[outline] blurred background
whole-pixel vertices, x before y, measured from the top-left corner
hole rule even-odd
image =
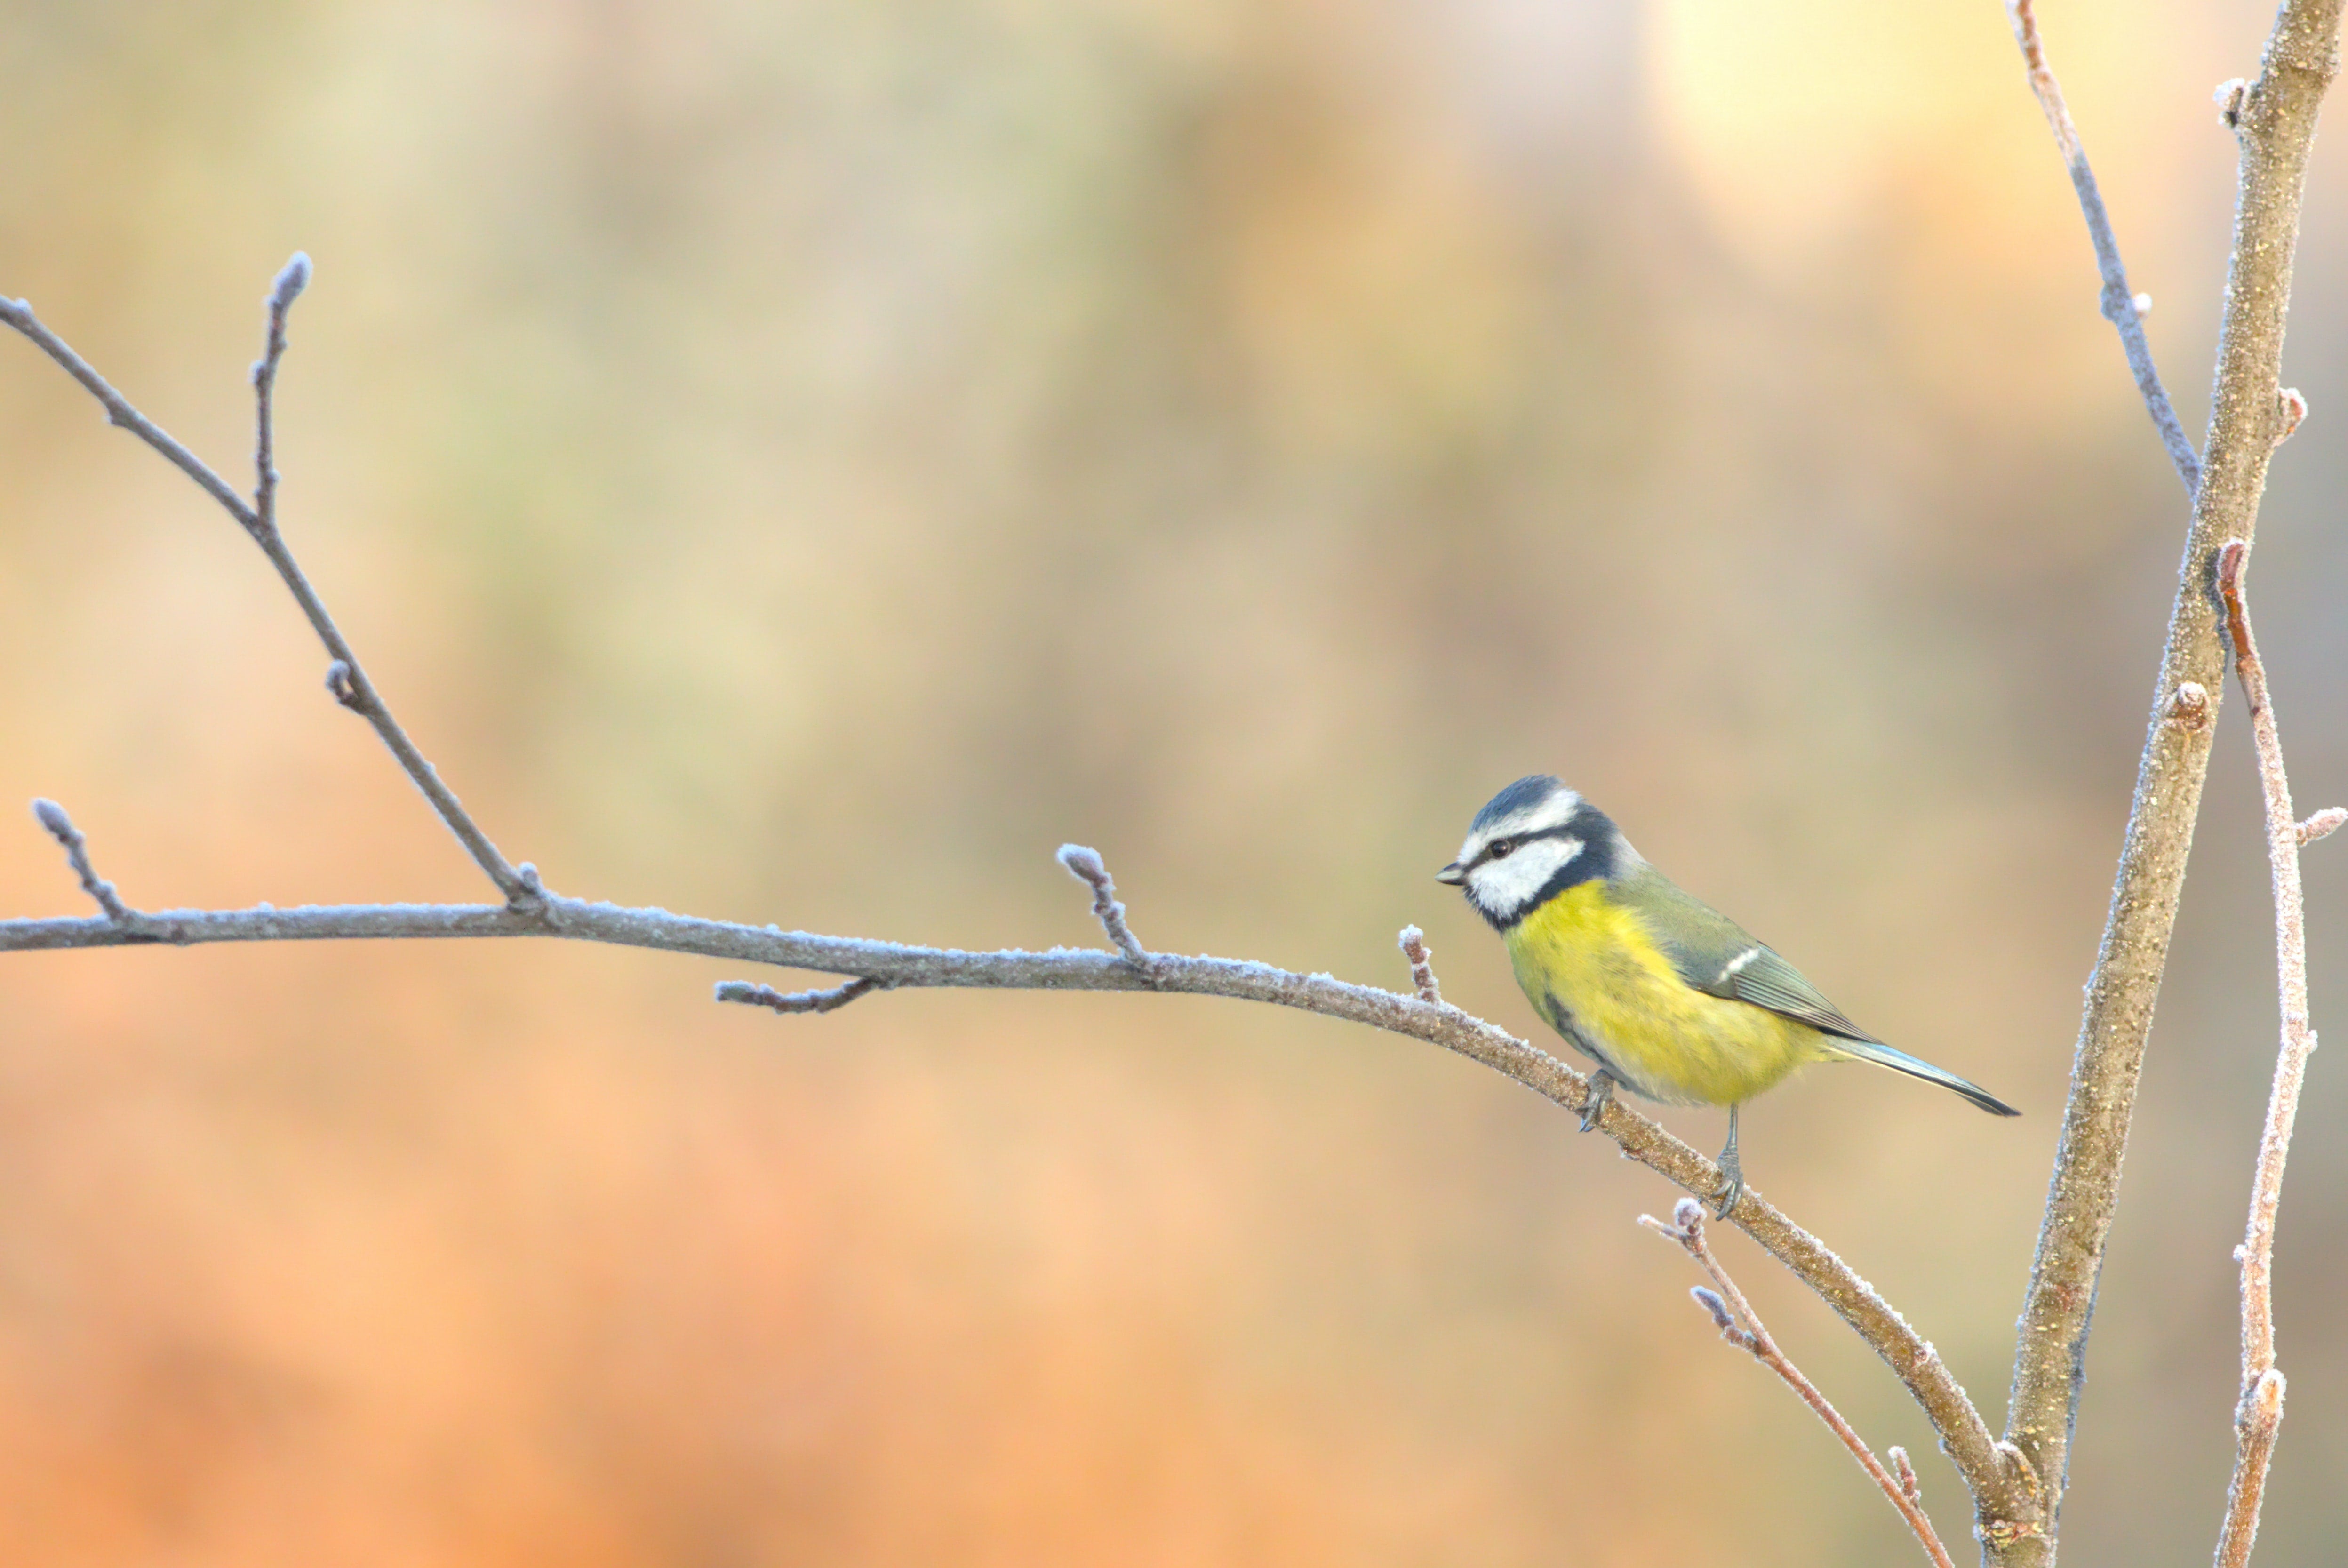
[[[1612,810],[1651,860],[1787,952],[1857,1019],[2024,1107],[2009,1123],[1886,1074],[1821,1069],[1746,1116],[1746,1169],[1931,1336],[1994,1421],[2172,588],[2185,507],[2096,304],[2089,244],[1998,6],[1705,0],[744,0],[0,5],[0,278],[166,426],[243,483],[263,293],[295,248],[317,260],[280,394],[287,531],[402,717],[501,845],[567,892],[829,932],[983,946],[1099,941],[1055,846],[1099,845],[1147,942],[1405,985],[1395,929],[1426,925],[1450,998],[1531,1033],[1496,941],[1431,874],[1499,784],[1555,770]],[[1689,1305],[1687,1260],[1633,1224],[1675,1194],[1524,1089],[1422,1045],[1273,1010],[1199,999],[924,994],[788,1020],[707,1000],[738,965],[520,943],[24,954],[0,969],[0,1518],[21,1564],[1885,1563],[1915,1549],[1822,1428]],[[484,884],[373,739],[321,689],[324,656],[249,542],[27,345],[0,342],[0,911],[79,913],[85,903],[22,801],[61,799],[142,906],[482,897]],[[2275,1037],[2268,887],[2246,727],[2230,693],[2092,1345],[2065,1562],[2199,1561],[2214,1537],[2231,1454],[2237,1241]],[[2233,185],[2211,85],[2254,70],[2271,5],[2061,0],[2043,18],[2188,428],[2201,432]],[[2314,412],[2277,461],[2256,559],[2257,609],[2302,810],[2346,800],[2347,161],[2319,146],[2286,370]],[[2348,1467],[2348,1078],[2315,1058],[2281,1233],[2281,1339],[2291,1392],[2260,1561],[2336,1562]],[[1961,1558],[1970,1518],[1921,1419],[1861,1344],[1740,1236],[1721,1245],[1779,1336],[1876,1444],[1907,1443]],[[2348,851],[2307,858],[2318,1026],[2347,1003]],[[1718,1112],[1663,1113],[1709,1149]]]

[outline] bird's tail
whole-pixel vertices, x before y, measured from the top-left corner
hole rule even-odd
[[[2018,1116],[2020,1112],[1968,1080],[1879,1042],[1837,1038],[1829,1043],[1838,1055],[1875,1063],[1949,1088],[1984,1111],[2002,1116]]]

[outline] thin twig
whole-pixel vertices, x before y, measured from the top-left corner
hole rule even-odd
[[[271,407],[277,364],[283,353],[285,313],[310,276],[306,258],[298,254],[279,274],[269,299],[269,325],[263,359],[253,370],[260,432],[257,455],[263,476],[256,485],[257,510],[200,459],[145,417],[71,348],[37,319],[26,301],[0,298],[0,320],[30,339],[94,396],[106,409],[110,422],[133,433],[179,468],[228,511],[264,552],[342,673],[343,704],[366,717],[403,768],[467,851],[510,902],[527,902],[531,896],[515,871],[466,810],[394,717],[287,546],[276,523]]]
[[[251,376],[256,400],[255,491],[253,504],[257,532],[275,531],[275,498],[279,477],[273,463],[273,391],[276,374],[286,346],[286,324],[291,306],[309,283],[313,265],[305,253],[296,253],[276,276],[267,304],[267,324],[263,356],[252,366]]]
[[[2150,352],[2141,318],[2150,304],[2132,293],[2100,190],[2057,81],[2046,61],[2034,15],[2034,0],[2005,0],[2009,17],[2026,65],[2028,77],[2066,163],[2089,232],[2102,281],[2101,312],[2117,329],[2132,373],[2153,423],[2190,499],[2200,483],[2200,461],[2171,404]]]
[[[257,519],[244,498],[191,452],[147,418],[71,348],[37,319],[27,301],[0,296],[0,322],[11,326],[37,346],[97,398],[106,410],[109,423],[139,437],[206,491],[250,532],[257,527]]]
[[[1438,984],[1432,967],[1432,953],[1426,944],[1423,932],[1416,924],[1404,927],[1398,936],[1398,945],[1408,962],[1416,992],[1421,1000],[1438,1006],[1444,1005]]]
[[[101,907],[110,923],[126,930],[141,928],[145,917],[123,902],[114,883],[98,876],[88,853],[85,836],[74,824],[66,810],[56,801],[37,798],[31,808],[39,822],[62,845],[85,892]]]
[[[1912,1469],[1900,1450],[1891,1449],[1901,1474],[1897,1478],[1879,1462],[1847,1420],[1775,1343],[1749,1303],[1711,1250],[1704,1234],[1705,1207],[1694,1198],[1684,1198],[1676,1204],[1672,1225],[1647,1215],[1640,1215],[1640,1223],[1679,1243],[1713,1280],[1717,1292],[1696,1286],[1692,1296],[1710,1313],[1724,1339],[1745,1349],[1787,1384],[1836,1435],[1903,1517],[1938,1568],[1955,1568],[1948,1553],[1922,1508]]]
[[[1093,890],[1093,913],[1127,963],[1147,977],[1155,974],[1155,959],[1141,944],[1128,925],[1125,905],[1117,899],[1115,884],[1099,852],[1088,847],[1071,843],[1060,847],[1056,859],[1072,874]]]
[[[2235,1254],[2241,1266],[2241,1391],[2236,1417],[2238,1454],[2216,1558],[2219,1568],[2244,1568],[2253,1548],[2265,1480],[2282,1417],[2284,1378],[2277,1368],[2271,1290],[2273,1248],[2282,1180],[2308,1062],[2317,1042],[2310,1017],[2303,903],[2298,851],[2306,833],[2292,808],[2277,724],[2248,615],[2243,581],[2249,546],[2234,540],[2219,552],[2217,575],[2238,676],[2250,719],[2262,791],[2273,893],[2281,1026],[2280,1047],[2254,1174],[2245,1240]]]
[[[1887,1461],[1900,1485],[1901,1492],[1921,1509],[1921,1481],[1904,1448],[1899,1445],[1892,1445],[1886,1449]]]
[[[2307,165],[2319,105],[2338,67],[2336,47],[2343,0],[2284,0],[2255,83],[2243,89],[2235,118],[2240,154],[2239,191],[2209,436],[2112,903],[2088,992],[2050,1189],[2017,1339],[2005,1444],[2019,1457],[2014,1491],[1974,1497],[1985,1559],[1996,1568],[2047,1568],[2067,1470],[2096,1286],[2116,1204],[2136,1092],[2192,839],[2225,666],[2212,612],[2211,571],[2222,542],[2251,538],[2269,463],[2290,415],[2281,392],[2280,359]],[[2201,688],[2194,723],[2174,706],[2188,685]]]
[[[783,1014],[821,1014],[832,1011],[884,986],[880,981],[858,976],[834,987],[785,994],[767,985],[739,981],[720,982],[715,988],[715,999],[721,1003],[738,1003],[764,1006]]]

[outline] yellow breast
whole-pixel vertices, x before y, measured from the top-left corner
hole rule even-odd
[[[1828,1057],[1817,1030],[1766,1008],[1699,992],[1682,980],[1637,913],[1606,900],[1602,880],[1567,889],[1520,920],[1504,937],[1520,985],[1537,1011],[1571,1044],[1606,1067],[1628,1089],[1668,1104],[1736,1104],[1778,1084],[1798,1066]]]

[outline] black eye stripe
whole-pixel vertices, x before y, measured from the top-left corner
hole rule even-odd
[[[1481,864],[1505,858],[1535,841],[1576,837],[1570,830],[1570,823],[1528,833],[1506,835],[1489,841],[1478,855],[1475,863]]]

